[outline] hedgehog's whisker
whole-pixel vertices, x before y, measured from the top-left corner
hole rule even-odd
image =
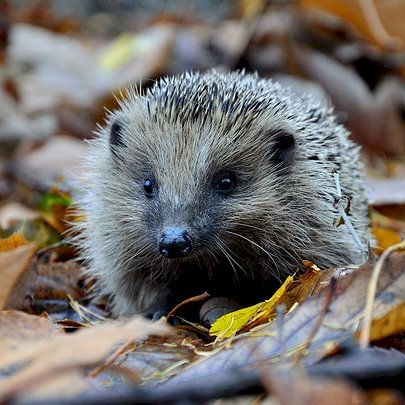
[[[213,270],[218,262],[218,259],[212,251],[208,250],[207,253],[207,255],[202,256],[204,261],[206,262],[207,266],[208,267],[204,270],[208,270],[210,276],[212,273],[212,268]]]
[[[270,253],[257,243],[252,240],[249,238],[238,233],[230,231],[225,231],[228,233],[241,238],[247,241],[255,246],[265,253],[270,259],[273,263],[275,267],[276,270],[278,270],[278,266],[276,262]]]
[[[295,256],[290,252],[286,250],[283,246],[275,243],[269,240],[268,243],[271,243],[272,245],[273,246],[279,250],[282,250],[284,253],[295,261],[296,261],[298,256],[297,253],[294,249],[293,251],[297,256]],[[246,227],[258,230],[261,232],[262,232],[266,231],[262,228],[257,227],[249,224],[239,223],[235,223],[235,225],[242,227]]]
[[[235,267],[233,263],[233,259],[231,258],[229,254],[224,248],[224,247],[221,242],[223,242],[218,238],[216,238],[217,242],[217,246],[220,251],[223,254],[230,264],[232,268],[236,278],[237,281],[238,279],[238,274]]]
[[[137,244],[138,240],[137,240],[127,246],[127,249],[123,250],[119,255],[115,256],[113,263],[114,264],[116,264],[124,255],[129,254],[129,259],[131,259],[143,257],[144,252],[147,250],[148,246],[147,244],[141,245],[140,246]],[[132,249],[134,248],[136,247],[139,249],[135,253],[131,253]]]
[[[224,255],[227,259],[231,265],[234,271],[236,278],[237,279],[238,279],[238,275],[233,263],[245,274],[247,274],[246,270],[242,267],[234,257],[233,258],[234,254],[229,248],[219,237],[215,235],[215,238],[217,242],[217,245],[219,249]]]
[[[139,247],[135,240],[133,243],[128,246],[128,248],[123,251],[117,256],[114,259],[113,264],[126,269],[126,273],[129,273],[134,270],[132,267],[128,267],[128,265],[133,259],[137,260],[137,266],[141,267],[146,260],[151,258],[151,254],[148,250],[148,244],[141,245],[141,246],[136,253],[131,254],[131,250],[135,247]],[[123,256],[128,255],[128,256],[123,262],[119,263]]]
[[[87,187],[83,185],[82,188],[82,190],[89,194],[93,194],[103,200],[111,204],[116,204],[113,199],[110,199],[94,190]],[[74,207],[76,207],[79,205],[76,203],[75,202]]]

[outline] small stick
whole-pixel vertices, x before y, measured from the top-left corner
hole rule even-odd
[[[108,367],[111,366],[114,361],[126,350],[133,344],[133,340],[128,340],[125,342],[120,346],[118,348],[114,353],[110,355],[108,359],[102,364],[101,364],[95,368],[91,371],[90,370],[89,376],[94,377],[95,377],[102,371]]]
[[[374,267],[368,289],[366,301],[366,305],[364,311],[364,322],[361,329],[359,340],[360,348],[365,349],[369,346],[373,310],[374,302],[376,293],[378,280],[383,266],[388,258],[393,252],[398,250],[405,249],[405,241],[400,242],[400,243],[393,245],[384,251],[384,252],[380,257]]]
[[[181,302],[172,309],[168,314],[166,318],[169,319],[172,315],[173,317],[174,313],[178,311],[178,309],[189,303],[194,302],[202,301],[205,300],[211,296],[206,292],[203,292],[205,293],[195,296],[191,297]]]

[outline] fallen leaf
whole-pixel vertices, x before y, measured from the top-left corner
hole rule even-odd
[[[51,226],[61,234],[62,234],[68,229],[67,216],[69,211],[69,207],[73,204],[72,198],[69,194],[62,190],[54,187],[51,191],[44,196],[41,203],[42,218]]]
[[[26,342],[31,343],[43,339],[48,339],[52,336],[64,333],[62,329],[56,329],[52,322],[48,318],[31,315],[20,311],[10,310],[0,311],[0,352],[2,353],[11,352],[19,348],[22,343]],[[2,366],[2,360],[0,357],[0,369]]]
[[[372,230],[373,235],[377,243],[376,242],[376,247],[385,249],[391,246],[400,242],[402,238],[399,232],[395,230],[381,227],[380,228],[377,224],[373,223]]]
[[[29,243],[25,238],[23,234],[19,232],[16,232],[4,239],[0,239],[0,253],[3,252],[8,251],[27,244]]]
[[[27,341],[15,346],[12,351],[1,352],[0,367],[10,369],[14,366],[19,366],[14,373],[0,380],[0,402],[4,402],[24,393],[33,388],[40,385],[44,381],[48,382],[59,375],[69,370],[81,370],[86,366],[96,365],[101,362],[113,351],[117,344],[130,340],[138,340],[143,339],[150,335],[166,335],[170,333],[170,328],[166,324],[149,321],[136,317],[123,322],[110,321],[97,326],[84,328],[74,333],[58,335],[52,334],[49,338]]]
[[[77,398],[78,397],[87,391],[91,390],[92,386],[91,379],[83,376],[83,373],[77,370],[69,370],[69,369],[46,380],[41,382],[40,386],[36,386],[35,389],[31,390],[24,394],[19,395],[19,400],[22,402],[30,402],[37,401],[40,403],[44,403],[48,399],[54,403],[55,398],[62,399],[68,399],[73,397]]]
[[[14,163],[14,174],[22,183],[47,192],[61,176],[65,178],[67,183],[74,181],[81,172],[79,167],[84,155],[88,152],[88,146],[80,140],[71,137],[55,135],[41,146],[23,155],[16,157]]]
[[[38,139],[38,138],[49,135],[54,128],[50,125],[44,124],[44,120],[37,121],[34,119],[29,119],[21,110],[17,101],[0,88],[0,98],[2,102],[0,105],[0,147],[1,145],[0,156],[10,157],[20,141],[27,140]]]
[[[393,335],[400,335],[401,333],[405,333],[405,302],[396,307],[391,310],[383,316],[379,318],[374,319],[371,325],[370,337],[370,341],[377,341],[389,337]],[[358,337],[360,333],[356,333],[356,337]],[[402,294],[405,296],[405,293]]]
[[[222,316],[212,325],[209,332],[211,336],[216,336],[220,338],[228,338],[232,336],[243,329],[255,326],[259,324],[266,323],[274,317],[275,313],[275,306],[279,301],[281,297],[293,280],[293,276],[288,276],[282,286],[278,289],[268,301],[262,302],[255,305],[232,312]]]
[[[294,56],[299,66],[309,78],[320,83],[330,97],[337,111],[341,111],[347,114],[347,126],[352,133],[353,138],[371,153],[399,155],[405,151],[404,129],[402,125],[401,111],[402,95],[400,94],[401,86],[396,79],[388,78],[383,80],[372,93],[366,83],[356,71],[319,52],[300,46],[295,46],[291,48]]]
[[[14,233],[21,233],[25,239],[31,242],[35,242],[39,249],[46,248],[62,241],[63,236],[47,223],[44,219],[39,216],[37,218],[20,222],[14,223],[11,227],[4,231],[0,230],[0,237],[7,237]]]
[[[329,293],[328,288],[324,288],[319,294],[310,298],[295,310],[285,315],[282,326],[277,322],[273,322],[256,332],[238,336],[237,340],[231,347],[229,341],[222,344],[228,350],[221,350],[201,361],[164,383],[165,386],[176,386],[190,380],[201,379],[207,376],[226,371],[249,367],[262,363],[278,365],[281,358],[284,365],[294,363],[294,354],[307,344],[307,339],[313,332],[314,325],[318,323],[321,312]],[[328,352],[331,346],[335,346],[352,337],[359,328],[363,315],[370,278],[374,265],[370,262],[362,266],[356,271],[344,277],[338,278],[336,282],[335,293],[326,312],[322,316],[322,322],[309,345],[302,360],[307,365],[314,364]],[[387,259],[379,279],[373,313],[375,317],[381,318],[404,301],[405,281],[405,253],[395,253]]]
[[[0,310],[4,309],[13,290],[27,268],[32,257],[37,249],[36,244],[30,243],[31,244],[26,244],[17,248],[0,253]]]
[[[405,4],[400,0],[389,1],[355,2],[348,0],[331,0],[326,2],[321,0],[300,0],[301,7],[309,8],[314,7],[323,9],[328,11],[334,15],[339,16],[354,25],[365,37],[369,41],[374,44],[383,48],[395,47],[403,50],[405,46],[405,29],[403,25],[403,17],[405,10]]]
[[[85,109],[93,105],[98,96],[109,87],[110,81],[96,67],[95,61],[98,50],[94,47],[86,46],[80,39],[65,35],[59,35],[33,25],[14,23],[10,35],[8,49],[8,60],[12,65],[21,66],[27,65],[32,66],[28,73],[19,78],[19,89],[24,96],[21,103],[23,111],[36,115],[43,111],[52,111],[57,109],[59,105],[64,104],[74,105],[78,108]],[[50,156],[64,157],[64,153],[58,153]]]
[[[28,310],[32,304],[37,300],[68,300],[68,296],[72,299],[78,299],[82,298],[84,294],[83,290],[79,288],[78,283],[82,276],[82,269],[77,260],[71,260],[64,262],[59,262],[45,261],[42,259],[34,258],[14,288],[7,301],[7,308],[11,309]]]
[[[315,295],[329,284],[331,278],[333,277],[337,278],[347,274],[350,270],[349,268],[321,270],[316,268],[312,263],[308,263],[309,269],[296,280],[293,281],[286,292],[280,300],[280,304],[283,303],[288,311],[294,304],[301,304],[306,301],[310,297]]]
[[[147,29],[140,33],[134,34],[123,34],[109,44],[99,58],[97,65],[101,73],[108,73],[111,79],[111,89],[117,89],[131,82],[138,82],[143,78],[149,79],[157,77],[165,71],[172,55],[175,42],[175,31],[173,26],[162,24]]]
[[[370,404],[383,405],[390,405],[403,404],[405,401],[405,396],[400,394],[398,390],[378,388],[376,389],[371,389],[367,390],[366,394]]]

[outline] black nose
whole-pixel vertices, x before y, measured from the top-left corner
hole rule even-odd
[[[185,230],[181,228],[169,228],[164,231],[161,237],[159,243],[159,248],[160,252],[164,257],[169,258],[178,258],[186,256],[192,252],[193,246],[193,240],[189,233]]]

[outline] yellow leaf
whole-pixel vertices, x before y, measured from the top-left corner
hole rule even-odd
[[[107,71],[112,71],[116,69],[127,61],[132,53],[134,37],[128,34],[123,33],[112,43],[100,58],[99,63],[101,68]]]
[[[375,238],[377,241],[377,245],[381,248],[385,249],[400,242],[401,240],[401,236],[399,232],[393,229],[384,228],[379,226],[375,224],[373,224],[372,229],[373,234]]]
[[[29,243],[25,238],[23,234],[19,232],[16,232],[4,239],[0,239],[0,252],[5,252],[26,244]]]
[[[274,308],[279,300],[293,280],[293,276],[289,276],[282,285],[269,300],[257,304],[243,309],[226,314],[221,317],[211,326],[210,333],[211,336],[216,336],[222,338],[228,338],[232,336],[248,325],[252,324],[254,322],[257,326],[257,321],[260,317],[262,323],[269,321],[274,314]]]
[[[373,320],[371,327],[370,337],[370,341],[375,341],[395,335],[399,335],[405,332],[405,303],[403,303],[392,309],[382,317]],[[359,337],[360,333],[357,333],[355,337]]]

